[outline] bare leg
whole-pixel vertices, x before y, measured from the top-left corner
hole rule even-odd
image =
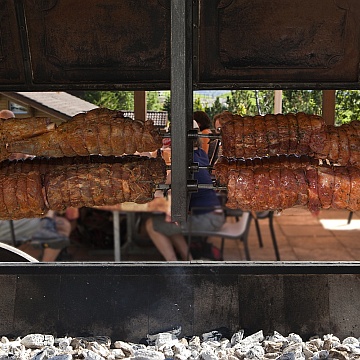
[[[190,253],[188,255],[188,245],[186,240],[182,234],[177,234],[170,237],[170,238],[173,245],[183,260],[192,260],[192,257]]]
[[[52,262],[56,261],[57,258],[61,251],[61,249],[59,249],[45,248],[43,251],[43,255],[41,261],[44,262]]]
[[[20,245],[19,249],[25,252],[34,257],[40,261],[48,262],[52,262],[56,260],[62,249],[55,249],[48,247],[43,248],[45,249],[35,248],[32,246],[31,241]],[[56,225],[56,229],[59,234],[69,237],[71,230],[71,225],[69,221],[65,218],[56,216],[53,211],[49,211],[45,217],[54,218]]]
[[[52,262],[56,260],[61,251],[61,249],[54,249],[50,248],[40,249],[36,249],[30,244],[32,243],[23,243],[25,244],[21,244],[18,248],[23,251],[37,259],[37,260],[45,262]]]
[[[175,252],[171,239],[163,234],[162,234],[158,232],[153,229],[153,222],[151,218],[150,218],[146,221],[145,225],[147,232],[154,244],[158,250],[162,255],[166,261],[177,261],[176,253]]]
[[[69,237],[71,230],[71,225],[69,221],[66,218],[53,214],[56,225],[57,232],[62,235]],[[49,247],[44,249],[42,259],[41,261],[46,262],[55,262],[62,250],[63,249],[57,249],[49,248]]]
[[[17,247],[26,253],[40,261],[42,256],[42,249],[36,249],[28,242],[24,243]]]

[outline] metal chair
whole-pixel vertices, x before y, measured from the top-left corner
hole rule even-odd
[[[9,223],[11,239],[12,245],[0,242],[0,262],[38,262],[38,260],[21,250],[16,247],[17,243],[15,235],[14,225],[13,220],[9,220]]]
[[[190,249],[192,241],[192,237],[198,236],[201,237],[221,237],[221,243],[220,252],[223,257],[224,245],[225,239],[231,239],[243,241],[244,245],[246,259],[250,261],[250,254],[247,243],[249,230],[252,216],[250,212],[244,212],[239,220],[233,223],[225,222],[221,229],[216,231],[206,230],[192,229],[191,222],[191,217],[189,224],[189,230],[183,231],[183,235],[186,235],[188,239],[188,248]]]
[[[232,209],[228,208],[224,205],[225,206],[224,208],[225,216],[228,217],[234,217],[237,222],[243,214],[243,210],[239,209]],[[259,222],[256,216],[255,217],[253,212],[252,214],[255,221],[255,226],[258,238],[259,244],[259,245],[262,249],[263,245],[263,244],[261,232]]]
[[[261,212],[252,212],[252,218],[254,219],[259,245],[262,249],[263,245],[262,235],[260,228],[259,220],[268,219],[269,223],[270,232],[275,253],[276,259],[278,261],[280,260],[280,256],[277,241],[273,224],[273,220],[274,212],[272,211],[263,211]],[[243,211],[239,209],[230,209],[225,206],[225,213],[226,217],[234,217],[238,221],[241,216]]]
[[[268,218],[269,220],[270,231],[274,248],[276,259],[278,261],[280,260],[280,256],[277,244],[277,242],[273,225],[273,211],[266,211],[253,214],[250,212],[238,211],[235,216],[237,217],[237,221],[233,222],[225,222],[223,226],[217,231],[204,230],[192,229],[191,224],[191,217],[190,219],[189,230],[183,232],[188,238],[188,245],[190,250],[192,238],[196,236],[203,237],[221,237],[221,245],[220,250],[222,257],[223,255],[225,239],[239,240],[243,242],[246,260],[251,260],[248,244],[248,237],[250,228],[251,220],[254,219],[260,246],[263,246],[259,224],[259,220]],[[227,213],[225,208],[225,216],[234,216],[230,209]]]
[[[276,259],[278,261],[280,261],[280,256],[275,233],[273,222],[274,211],[267,210],[269,211],[256,212],[252,212],[252,218],[254,219],[259,245],[262,249],[263,245],[262,236],[259,223],[259,220],[265,219],[269,219],[269,224],[270,232],[275,253]],[[221,204],[224,209],[225,215],[227,217],[234,217],[238,221],[243,213],[242,209],[231,209],[226,206],[227,198],[227,194],[221,192],[217,194]]]
[[[272,211],[264,211],[260,212],[256,212],[254,216],[255,225],[259,241],[260,247],[263,247],[262,238],[259,224],[259,220],[263,219],[267,219],[269,220],[269,224],[270,232],[274,249],[277,262],[278,261],[280,261],[280,255],[277,243],[273,222],[274,212]]]
[[[209,163],[210,167],[213,167],[218,157],[220,146],[221,144],[220,139],[213,139],[215,140],[211,140],[209,150]]]
[[[24,252],[14,247],[4,243],[0,243],[0,262],[38,262],[38,260]]]

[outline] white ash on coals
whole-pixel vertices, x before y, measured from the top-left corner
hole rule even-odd
[[[270,336],[264,336],[262,330],[244,338],[244,331],[240,330],[229,339],[223,337],[219,331],[213,331],[187,339],[179,337],[180,332],[176,330],[147,336],[146,344],[138,344],[121,341],[116,341],[112,343],[109,337],[101,336],[90,338],[72,337],[55,338],[51,335],[37,334],[30,334],[22,338],[20,337],[13,341],[3,336],[0,343],[0,360],[10,359],[15,360],[70,360],[74,359],[97,360],[133,359],[138,360],[239,360],[333,360],[360,360],[360,343],[358,338],[348,337],[342,340],[331,334],[320,337],[314,337],[304,341],[299,335],[292,333],[285,337],[276,331]]]

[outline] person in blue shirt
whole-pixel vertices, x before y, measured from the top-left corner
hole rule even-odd
[[[187,223],[179,224],[170,221],[170,214],[161,214],[150,217],[146,222],[146,228],[149,236],[166,261],[177,261],[179,256],[181,260],[192,260],[191,253],[188,259],[188,248],[186,239],[182,234],[183,230],[189,228],[191,222],[191,228],[213,230],[217,230],[221,228],[225,221],[225,217],[221,207],[220,200],[213,189],[198,189],[197,192],[191,193],[189,205],[189,213]],[[209,162],[207,153],[199,147],[200,142],[195,140],[194,153],[194,162],[199,164],[199,166],[208,166]],[[199,169],[194,175],[194,179],[198,180],[198,184],[212,184],[212,180],[211,175],[208,169]],[[194,121],[194,123],[194,129],[196,126]]]

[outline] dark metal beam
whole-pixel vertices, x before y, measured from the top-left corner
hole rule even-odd
[[[25,77],[26,84],[31,84],[33,83],[31,63],[30,50],[28,40],[28,32],[25,14],[24,8],[24,4],[22,0],[14,2],[17,18],[18,25],[21,44],[21,48],[23,59],[23,66]]]
[[[190,176],[188,168],[192,161],[192,147],[191,142],[188,138],[188,132],[192,127],[193,98],[192,71],[192,28],[193,24],[192,17],[192,1],[186,0],[171,0],[171,113],[172,155],[172,198],[177,200],[172,202],[171,208],[173,221],[183,222],[187,219],[188,199],[187,182]]]

